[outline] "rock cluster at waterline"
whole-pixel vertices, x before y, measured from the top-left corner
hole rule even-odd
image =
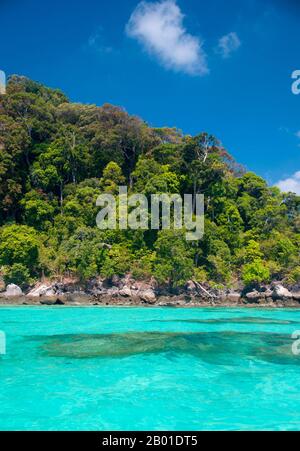
[[[157,286],[155,281],[146,282],[136,281],[128,277],[122,278],[114,277],[110,280],[92,280],[83,287],[78,284],[57,282],[51,283],[39,283],[24,293],[18,285],[10,284],[0,294],[0,303],[5,304],[60,305],[118,305],[187,306],[210,305],[223,306],[235,305],[289,307],[300,307],[300,289],[296,286],[289,289],[278,282],[267,286],[256,287],[249,291],[219,290],[206,288],[193,281],[189,281],[185,287],[175,293]]]

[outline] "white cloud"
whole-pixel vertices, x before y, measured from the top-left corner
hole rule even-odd
[[[223,58],[227,58],[241,46],[241,42],[236,32],[230,32],[229,34],[225,35],[219,39],[218,45],[216,49],[216,52],[222,56]]]
[[[297,131],[295,135],[296,135],[297,138],[300,138],[300,131]]]
[[[276,186],[277,186],[284,192],[292,192],[297,194],[300,195],[300,170],[293,175],[289,178],[282,180],[279,181]]]
[[[184,16],[181,11],[175,0],[164,0],[160,2],[147,2],[143,1],[139,3],[133,12],[126,27],[126,31],[129,36],[138,40],[145,48],[149,53],[157,57],[161,64],[166,68],[186,73],[190,75],[204,75],[209,72],[207,64],[206,54],[202,48],[202,43],[199,38],[188,33],[183,24]]]
[[[87,43],[89,48],[93,49],[94,50],[99,53],[110,53],[114,50],[109,46],[105,44],[103,35],[103,31],[102,27],[98,27],[98,28],[89,38]]]

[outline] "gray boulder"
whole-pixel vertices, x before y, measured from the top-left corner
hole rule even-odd
[[[47,289],[44,295],[46,297],[54,297],[56,295],[56,291],[51,287],[48,288],[50,289]]]
[[[283,287],[283,286],[279,284],[280,285],[276,285],[273,290],[272,297],[274,300],[291,299],[293,298],[293,294],[287,289]]]
[[[241,294],[236,292],[231,292],[227,294],[226,297],[227,300],[234,303],[236,302],[237,303],[239,302],[241,298]]]
[[[265,297],[267,298],[271,298],[273,294],[273,291],[270,289],[268,288],[263,292]]]
[[[261,293],[256,290],[253,291],[246,294],[246,299],[253,302],[257,302],[260,299],[264,297]]]
[[[125,286],[120,290],[119,291],[119,295],[125,297],[131,297],[132,294],[131,289],[126,286]]]
[[[113,297],[117,297],[119,294],[119,288],[118,288],[114,286],[115,287],[113,287],[109,289],[108,288],[106,294],[109,296]]]
[[[49,286],[43,285],[39,285],[41,286],[35,287],[26,295],[29,297],[39,297],[44,294],[48,287]]]
[[[42,297],[40,296],[47,297],[53,297],[56,295],[56,291],[54,287],[53,286],[41,285],[37,287],[36,287],[30,291],[27,295],[29,297]]]
[[[22,296],[23,294],[23,293],[20,287],[14,284],[9,284],[6,288],[6,290],[4,294],[5,296],[9,297]]]
[[[140,291],[139,290],[139,294],[138,292],[139,297],[144,301],[148,303],[155,303],[156,299],[156,296],[153,290],[151,289],[146,289],[148,290]]]
[[[55,305],[63,305],[66,303],[61,299],[50,299],[52,298],[44,299],[44,298],[40,300],[40,304],[42,305],[46,305],[50,306]]]

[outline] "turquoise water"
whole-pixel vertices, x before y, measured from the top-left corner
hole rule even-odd
[[[268,430],[300,430],[300,356],[293,356],[291,349],[293,332],[300,329],[300,310],[219,309],[116,308],[18,307],[0,307],[0,330],[5,331],[7,338],[7,354],[0,357],[0,430]]]

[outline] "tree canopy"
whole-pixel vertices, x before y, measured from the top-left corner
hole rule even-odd
[[[42,276],[53,277],[68,275],[84,280],[97,276],[110,277],[130,272],[137,278],[155,277],[158,282],[173,288],[184,284],[191,278],[217,286],[232,286],[241,280],[246,284],[267,282],[274,278],[293,283],[300,282],[299,244],[300,240],[300,197],[292,193],[282,193],[254,173],[245,171],[221,145],[215,137],[203,132],[195,136],[185,136],[178,130],[170,128],[152,128],[139,118],[129,115],[121,108],[106,104],[101,107],[71,103],[63,93],[20,76],[11,76],[5,93],[0,98],[0,270],[7,280],[26,285]],[[187,243],[183,234],[177,230],[99,231],[96,226],[96,200],[100,193],[116,194],[119,185],[127,185],[129,193],[142,193],[148,196],[155,193],[186,194],[205,194],[205,234],[202,240]]]

